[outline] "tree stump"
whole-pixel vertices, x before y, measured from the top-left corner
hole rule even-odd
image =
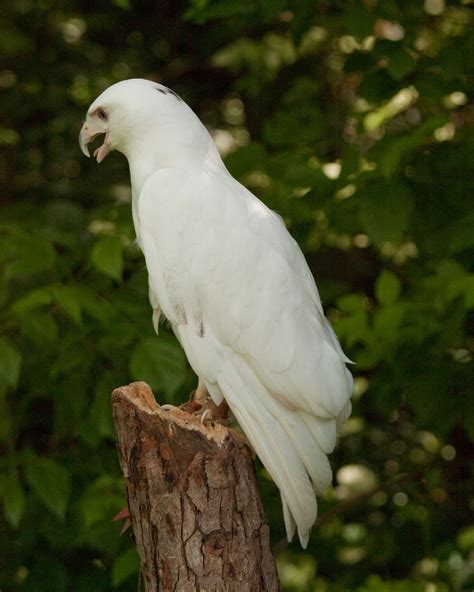
[[[119,459],[126,482],[129,510],[146,592],[188,592],[199,591],[272,592],[280,590],[275,563],[270,549],[269,529],[257,485],[252,455],[243,437],[233,430],[216,423],[201,424],[200,418],[181,410],[163,411],[157,403],[149,386],[141,381],[115,390],[112,396],[113,414],[118,440]]]

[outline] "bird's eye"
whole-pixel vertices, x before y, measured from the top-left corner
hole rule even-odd
[[[99,118],[100,119],[104,121],[107,121],[108,117],[107,113],[102,109],[98,109],[97,111],[97,115]]]

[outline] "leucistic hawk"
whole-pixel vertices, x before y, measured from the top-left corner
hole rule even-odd
[[[120,82],[106,89],[91,105],[80,133],[81,150],[89,157],[87,144],[99,134],[106,134],[103,144],[93,152],[99,163],[113,150],[121,151],[128,159],[132,186],[132,211],[137,240],[145,256],[149,279],[149,290],[155,325],[161,313],[168,319],[199,381],[199,389],[206,388],[216,406],[226,401],[253,447],[280,490],[288,539],[292,539],[296,526],[302,547],[307,547],[310,529],[317,518],[316,494],[324,493],[333,478],[327,456],[334,449],[338,427],[350,416],[353,378],[345,366],[348,361],[323,311],[316,284],[301,251],[279,217],[229,174],[211,137],[196,115],[176,93],[161,84],[137,78]]]

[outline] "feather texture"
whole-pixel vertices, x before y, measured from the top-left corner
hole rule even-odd
[[[192,187],[188,187],[185,173],[168,169],[156,173],[147,182],[140,195],[139,206],[142,241],[151,281],[165,315],[171,322],[194,370],[205,381],[216,403],[224,397],[256,452],[280,489],[288,538],[292,537],[296,526],[301,544],[306,547],[310,529],[318,514],[315,493],[323,493],[331,482],[331,471],[327,456],[334,449],[338,426],[349,414],[352,379],[345,366],[347,360],[322,312],[316,287],[301,270],[303,265],[298,248],[276,216],[222,170],[217,174],[192,177]]]
[[[317,515],[316,493],[323,493],[332,479],[327,455],[335,448],[337,430],[349,416],[352,378],[345,365],[349,361],[324,315],[316,284],[299,247],[287,231],[282,220],[228,173],[208,132],[186,104],[165,87],[149,81],[128,80],[109,87],[90,107],[87,121],[81,133],[81,147],[85,150],[85,135],[97,108],[108,112],[105,152],[116,148],[128,157],[132,184],[132,213],[138,242],[145,255],[155,330],[161,313],[168,319],[201,383],[205,383],[217,405],[225,398],[262,462],[280,489],[286,530],[290,541],[296,528],[304,548]]]

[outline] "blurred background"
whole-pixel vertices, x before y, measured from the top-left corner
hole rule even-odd
[[[474,375],[472,358],[474,347],[474,208],[473,7],[473,0],[298,0],[239,0],[97,1],[10,0],[2,8],[0,44],[3,58],[0,74],[2,122],[0,132],[0,504],[0,587],[4,592],[137,591],[137,560],[132,539],[111,518],[126,502],[117,458],[110,406],[111,389],[137,379],[149,381],[160,402],[183,402],[196,382],[175,339],[164,326],[158,339],[153,333],[144,260],[133,240],[127,163],[116,153],[99,166],[80,154],[76,138],[89,103],[108,85],[128,77],[146,77],[170,86],[186,100],[210,129],[232,174],[281,215],[304,251],[316,277],[325,309],[355,366],[354,412],[333,455],[334,486],[320,502],[320,518],[306,551],[285,543],[279,495],[263,469],[258,471],[284,591],[435,592],[472,590],[474,583]]]

